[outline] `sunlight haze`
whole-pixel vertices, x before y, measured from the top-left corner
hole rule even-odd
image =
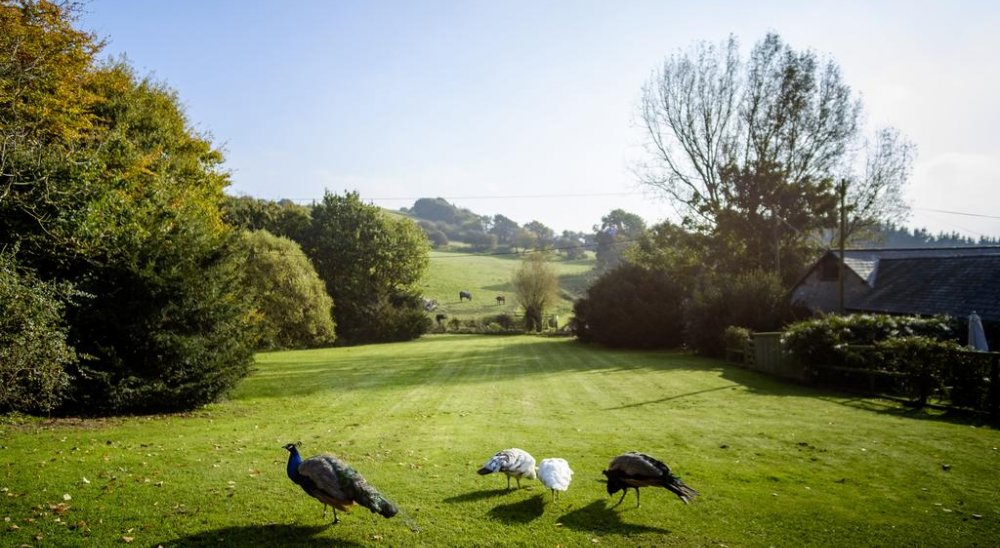
[[[393,210],[411,206],[417,197],[439,197],[483,215],[503,214],[522,224],[536,219],[557,230],[588,230],[612,209],[621,208],[655,222],[673,216],[669,204],[637,187],[632,167],[642,156],[643,133],[635,122],[642,85],[667,56],[702,40],[717,43],[735,34],[744,54],[769,31],[777,32],[793,49],[813,50],[838,62],[846,81],[863,99],[869,126],[894,126],[918,146],[906,198],[913,209],[907,225],[975,237],[1000,235],[1000,135],[1000,111],[994,94],[999,86],[1000,4],[989,2],[609,2],[476,2],[472,1],[360,2],[129,1],[96,0],[87,4],[81,25],[107,41],[104,55],[126,55],[135,67],[176,89],[193,123],[224,149],[233,180],[229,193],[309,203],[329,191],[357,190],[364,199]]]

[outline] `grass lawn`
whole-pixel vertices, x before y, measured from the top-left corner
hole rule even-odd
[[[677,353],[613,351],[581,345],[570,340],[528,337],[434,336],[409,343],[261,354],[258,371],[228,401],[191,414],[97,420],[6,419],[0,426],[0,546],[120,545],[163,546],[359,545],[416,546],[524,545],[719,546],[995,545],[1000,537],[1000,432],[989,427],[788,384],[714,361]],[[301,441],[304,455],[331,451],[354,465],[403,510],[389,521],[360,507],[332,527],[321,516],[321,507],[284,476],[284,442]],[[632,493],[617,509],[605,492],[601,471],[615,454],[643,450],[668,462],[701,495],[688,507],[664,489],[644,488],[640,509]],[[499,448],[522,447],[537,458],[566,457],[577,474],[557,505],[539,482],[527,481],[524,489],[507,491],[503,476],[478,476],[474,471]]]
[[[438,301],[439,307],[430,316],[442,313],[451,318],[468,319],[503,313],[518,314],[522,312],[510,283],[515,270],[520,267],[523,257],[519,255],[475,255],[459,252],[431,251],[428,271],[421,285],[423,295]],[[552,314],[559,315],[561,325],[565,324],[571,315],[573,299],[582,296],[587,286],[587,275],[593,268],[596,262],[592,256],[586,259],[568,261],[561,257],[553,257],[550,263],[559,275],[561,294],[559,300],[551,310],[546,310],[546,317]],[[474,300],[459,302],[459,291],[470,291]],[[497,305],[495,298],[498,294],[506,297],[505,305]]]

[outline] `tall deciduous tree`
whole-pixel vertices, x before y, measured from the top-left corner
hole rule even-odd
[[[493,218],[491,226],[488,232],[497,236],[498,243],[504,245],[509,245],[514,243],[518,233],[519,227],[518,223],[500,214],[496,214]]]
[[[524,229],[536,235],[536,244],[539,249],[545,249],[554,245],[555,239],[555,234],[553,230],[539,221],[532,221],[524,225]]]
[[[596,241],[597,271],[602,273],[611,270],[620,264],[622,255],[628,246],[643,234],[646,229],[644,220],[639,216],[621,209],[614,209],[601,219],[601,224],[593,227]]]
[[[174,92],[162,85],[138,78],[122,60],[101,66],[93,59],[100,46],[93,36],[74,30],[73,3],[27,1],[0,3],[0,246],[17,247],[19,267],[50,283],[71,284],[86,294],[66,306],[67,341],[86,358],[66,365],[73,382],[68,388],[69,405],[88,412],[112,412],[187,409],[216,399],[248,373],[252,355],[249,305],[241,296],[230,231],[221,221],[219,207],[228,178],[221,168],[222,155],[190,128]]]
[[[336,304],[334,315],[340,338],[351,344],[419,336],[425,326],[421,319],[426,319],[417,299],[417,284],[427,267],[430,245],[423,231],[412,220],[389,217],[378,207],[363,203],[355,191],[342,196],[326,192],[323,201],[313,207],[311,225],[303,246],[326,285],[328,292]],[[401,329],[400,322],[410,327]]]
[[[58,237],[63,245],[71,244],[71,236],[59,231],[56,221],[64,210],[58,205],[74,191],[63,182],[68,163],[82,161],[78,152],[80,142],[92,135],[96,120],[92,108],[98,101],[89,84],[93,76],[93,58],[102,45],[93,36],[72,28],[76,13],[49,2],[0,2],[0,238],[6,241],[16,238],[21,243],[22,257],[33,254],[35,242]]]
[[[914,147],[894,129],[879,130],[869,143],[863,136],[861,103],[842,78],[838,65],[809,51],[795,51],[775,34],[769,34],[754,46],[748,59],[741,58],[735,37],[718,46],[701,42],[689,51],[668,57],[643,88],[642,119],[648,140],[649,161],[638,167],[642,182],[666,194],[691,228],[709,232],[728,232],[729,239],[747,241],[756,262],[746,266],[779,270],[782,246],[812,238],[820,229],[833,227],[835,182],[850,180],[850,198],[856,228],[906,215],[899,196],[908,174]]]
[[[526,257],[519,268],[515,272],[512,279],[512,284],[515,294],[525,313],[525,327],[529,330],[541,330],[543,326],[544,310],[552,306],[558,296],[559,285],[557,272],[547,261],[545,253],[535,252]]]
[[[126,63],[116,62],[95,71],[91,90],[103,99],[94,107],[100,133],[85,151],[87,162],[64,183],[75,190],[59,218],[75,245],[50,271],[75,282],[81,290],[94,296],[68,311],[75,347],[97,359],[80,363],[72,391],[75,406],[108,412],[185,409],[215,400],[248,374],[254,345],[250,304],[242,289],[233,231],[222,222],[220,207],[229,178],[221,168],[223,157],[208,140],[191,129],[174,92],[163,85],[136,77]]]

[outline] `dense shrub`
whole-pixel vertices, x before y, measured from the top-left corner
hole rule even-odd
[[[709,279],[702,289],[694,291],[692,297],[685,302],[685,340],[691,347],[704,354],[711,355],[721,355],[725,347],[723,336],[726,327],[732,325],[742,326],[754,331],[771,331],[781,328],[790,316],[786,291],[782,287],[778,275],[758,270],[730,277],[715,276]]]
[[[258,348],[269,349],[316,347],[334,342],[335,331],[331,313],[334,303],[327,293],[325,286],[299,245],[289,239],[276,236],[264,230],[243,233],[241,240],[246,259],[242,272],[244,281],[243,287],[250,295],[254,306],[260,315]]]
[[[32,275],[18,273],[16,261],[10,253],[0,252],[0,412],[17,411],[30,413],[50,411],[60,403],[70,379],[63,368],[77,361],[76,353],[67,343],[62,314],[63,308],[62,300],[66,295],[66,290],[38,281]]]
[[[642,348],[675,347],[681,345],[683,332],[682,301],[685,292],[671,278],[661,271],[651,270],[630,264],[623,264],[601,276],[588,290],[585,297],[574,302],[574,316],[571,321],[571,329],[580,340],[597,342],[608,346]]]
[[[128,262],[112,262],[102,267],[82,289],[95,296],[70,309],[71,338],[80,352],[89,356],[70,372],[75,377],[66,410],[91,413],[143,413],[191,409],[217,400],[251,372],[255,338],[253,307],[242,285],[241,264],[231,242],[209,238],[198,242],[173,240],[176,235],[136,250],[136,267]]]
[[[727,326],[723,332],[723,340],[725,348],[730,349],[743,349],[747,343],[751,340],[752,331],[744,327],[732,326]]]
[[[124,60],[101,63],[95,59],[100,46],[95,37],[72,29],[78,3],[0,3],[0,113],[0,131],[3,135],[3,197],[0,201],[0,247],[19,248],[18,263],[48,281],[71,285],[89,296],[65,305],[66,339],[83,359],[64,364],[72,382],[59,410],[97,413],[138,412],[189,409],[216,399],[248,373],[252,358],[252,311],[242,293],[229,227],[223,222],[220,208],[229,180],[221,153],[189,124],[176,93],[164,85],[138,76]],[[52,304],[42,304],[38,308],[52,310]]]
[[[890,339],[917,336],[939,341],[955,340],[955,333],[951,320],[945,317],[921,317],[857,314],[846,316],[826,316],[789,325],[782,336],[782,344],[791,354],[804,363],[810,364],[837,365],[859,360],[852,354],[851,345],[870,345]]]
[[[517,327],[517,320],[511,314],[505,313],[494,315],[484,316],[481,321],[486,324],[495,324],[504,329],[513,329]]]
[[[394,341],[404,341],[414,339],[429,331],[433,325],[432,321],[427,315],[425,311],[422,298],[412,294],[399,293],[381,301],[378,306],[372,333],[368,335],[363,335],[361,340]]]

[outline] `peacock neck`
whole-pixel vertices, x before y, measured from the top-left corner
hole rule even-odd
[[[291,450],[287,464],[286,472],[289,478],[297,483],[299,482],[300,478],[298,470],[299,466],[302,462],[302,459],[300,455],[296,450]]]

